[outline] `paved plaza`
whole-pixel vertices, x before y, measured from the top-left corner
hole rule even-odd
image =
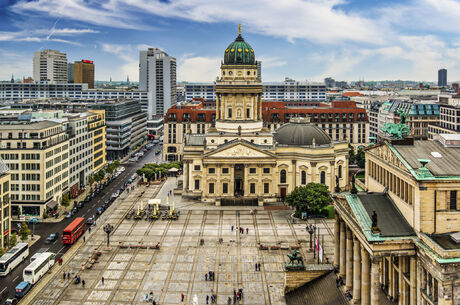
[[[288,210],[259,210],[254,216],[248,207],[216,207],[200,203],[182,202],[178,196],[173,199],[181,213],[179,220],[174,221],[158,220],[154,222],[143,220],[124,219],[125,214],[140,202],[155,197],[164,198],[175,182],[169,180],[160,190],[158,186],[140,186],[116,201],[98,222],[91,235],[86,235],[86,243],[80,240],[69,253],[62,266],[56,266],[51,274],[31,294],[37,294],[29,304],[97,305],[108,304],[146,304],[145,295],[153,292],[157,304],[192,304],[195,294],[199,304],[206,304],[206,296],[214,292],[217,296],[217,304],[227,304],[228,297],[233,297],[233,289],[244,288],[244,299],[237,304],[285,304],[283,295],[284,283],[284,267],[289,247],[300,246],[300,251],[307,262],[313,262],[313,254],[309,250],[309,236],[305,230],[305,223],[291,224]],[[316,223],[324,240],[326,257],[333,262],[333,222],[321,220]],[[115,229],[111,236],[112,249],[105,252],[106,236],[102,228],[105,223],[113,224]],[[82,266],[93,253],[96,248],[102,252],[98,262],[90,269],[82,270]],[[77,274],[86,282],[85,287],[74,285],[71,279],[63,279],[63,272],[71,272],[72,277]],[[205,281],[205,274],[209,271],[215,271],[215,281]],[[137,245],[141,243],[147,247],[121,248],[118,243]],[[260,250],[259,244],[271,247],[279,246],[279,249]],[[158,242],[162,245],[160,250],[149,249]],[[255,271],[256,262],[261,262],[261,271]],[[236,226],[245,228],[244,234],[239,234]],[[180,300],[182,292],[185,296],[184,303]]]

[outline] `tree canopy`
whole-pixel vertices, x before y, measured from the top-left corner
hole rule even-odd
[[[172,168],[176,168],[178,169],[182,168],[182,162],[174,161],[174,162],[158,164],[153,163],[151,164],[146,164],[141,168],[137,170],[137,174],[140,176],[145,175],[145,177],[149,180],[154,179],[156,174],[157,175],[166,175],[168,174],[168,170]]]
[[[297,186],[286,198],[286,202],[291,206],[295,207],[298,215],[302,212],[306,212],[312,214],[319,214],[323,208],[331,202],[330,194],[328,189],[326,185],[322,184],[314,183],[310,183],[305,186]]]

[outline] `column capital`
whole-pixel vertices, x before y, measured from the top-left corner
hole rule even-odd
[[[371,263],[373,264],[377,264],[381,262],[382,258],[382,257],[375,256],[371,256],[370,259]]]
[[[330,165],[335,165],[335,161],[330,161],[330,163],[329,161]]]
[[[311,167],[316,167],[317,163],[318,162],[310,162]]]

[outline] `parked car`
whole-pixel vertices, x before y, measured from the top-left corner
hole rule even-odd
[[[29,224],[36,224],[40,223],[40,220],[37,218],[33,217],[27,220],[28,225]]]
[[[90,226],[94,224],[94,218],[93,217],[89,217],[86,221],[86,223],[89,227]]]
[[[99,207],[97,210],[97,214],[100,215],[104,212],[104,208],[103,207]]]
[[[84,205],[84,203],[83,202],[79,202],[77,205],[77,209],[79,209],[83,207]]]
[[[67,218],[67,219],[72,217],[72,213],[71,212],[67,212],[69,213],[66,213],[65,218]]]
[[[111,197],[116,198],[119,196],[119,192],[116,192],[112,193]]]
[[[54,242],[55,241],[59,238],[59,233],[55,232],[57,233],[54,233],[50,234],[46,240],[45,239],[45,243],[49,244],[50,243]]]
[[[90,196],[87,196],[84,200],[84,202],[89,202],[91,200]]]
[[[8,298],[5,303],[7,305],[14,305],[18,304],[18,302],[17,298]]]
[[[18,298],[22,298],[24,295],[28,293],[32,286],[29,282],[25,281],[22,281],[16,286],[15,291],[15,296]]]
[[[77,213],[78,209],[77,208],[73,208],[71,212],[73,216],[74,215]]]

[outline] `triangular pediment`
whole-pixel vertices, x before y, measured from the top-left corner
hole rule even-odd
[[[247,143],[241,141],[234,143],[229,145],[225,145],[207,153],[204,157],[211,158],[239,158],[237,159],[246,158],[268,158],[272,159],[276,157],[273,153],[265,151]]]

